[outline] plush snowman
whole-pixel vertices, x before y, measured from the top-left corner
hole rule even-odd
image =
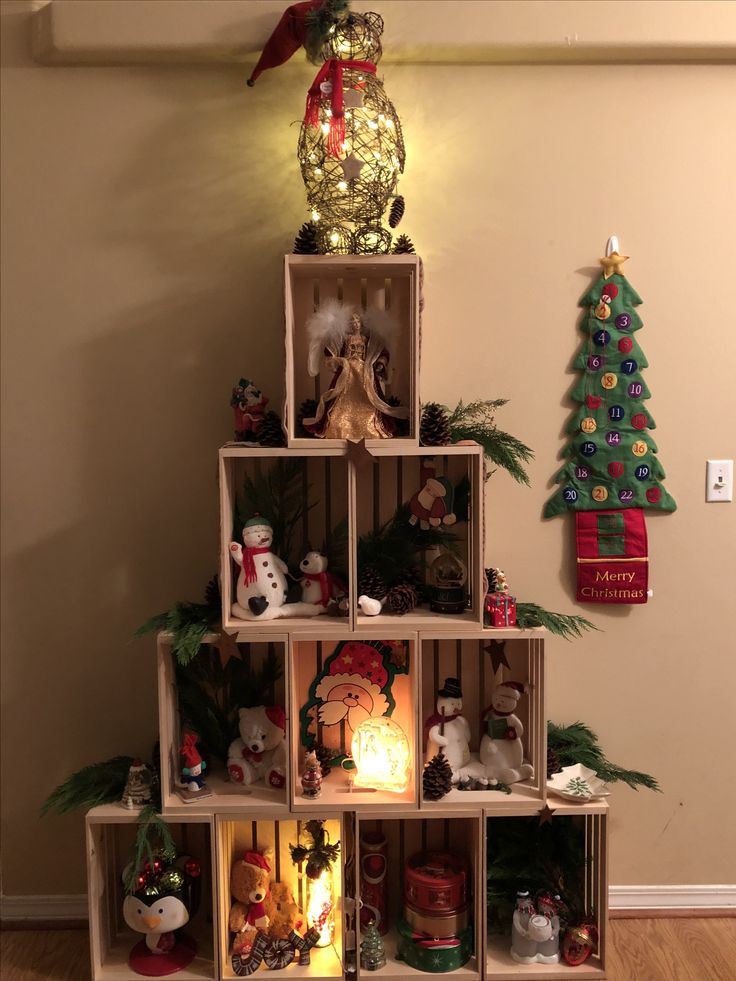
[[[257,515],[247,520],[243,528],[243,546],[233,541],[230,546],[231,556],[240,569],[237,581],[237,601],[232,608],[233,615],[242,619],[254,619],[263,615],[270,607],[272,611],[285,605],[288,590],[286,576],[288,569],[285,563],[271,551],[273,531],[269,521]]]
[[[328,572],[328,558],[317,551],[309,551],[301,562],[300,567],[304,577],[300,580],[302,590],[301,597],[303,602],[321,606],[325,612],[330,600],[338,599],[345,595],[346,588],[339,578]]]
[[[524,763],[522,738],[524,730],[520,719],[514,714],[521,696],[525,691],[524,686],[517,682],[504,682],[496,687],[493,693],[490,708],[483,714],[486,731],[481,740],[480,749],[480,761],[484,765],[488,778],[511,784],[533,777],[534,771],[530,763]]]
[[[442,688],[437,691],[436,707],[437,711],[425,723],[425,730],[427,734],[427,748],[426,761],[429,762],[441,750],[448,762],[453,774],[453,783],[457,783],[461,775],[461,771],[472,761],[469,747],[470,729],[468,721],[462,714],[462,692],[458,678],[447,678]]]

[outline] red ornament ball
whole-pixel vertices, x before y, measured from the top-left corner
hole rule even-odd
[[[619,340],[618,345],[618,350],[623,353],[630,353],[633,349],[633,340],[629,337],[624,337]]]
[[[659,502],[661,498],[661,489],[655,486],[647,489],[646,494],[646,498],[650,503],[655,504]]]
[[[587,395],[585,401],[586,407],[593,410],[597,409],[601,406],[602,402],[602,397],[595,395]]]
[[[571,966],[580,966],[589,958],[595,946],[593,932],[589,926],[584,925],[566,929],[562,943],[562,955],[565,962]]]
[[[623,474],[625,469],[623,463],[615,461],[608,465],[608,471],[609,475],[615,478],[621,477]]]
[[[645,413],[635,413],[631,419],[631,423],[634,429],[638,430],[642,430],[646,428],[647,424],[647,419]]]
[[[193,878],[198,878],[201,874],[201,865],[199,861],[195,859],[189,859],[185,865],[185,872],[188,877]]]

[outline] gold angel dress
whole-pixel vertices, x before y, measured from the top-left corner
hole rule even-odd
[[[330,386],[320,398],[315,417],[303,419],[304,428],[317,437],[356,440],[363,438],[374,439],[391,438],[395,432],[395,420],[408,418],[407,407],[389,405],[385,400],[383,385],[389,359],[387,336],[395,327],[382,311],[372,310],[359,313],[334,301],[329,301],[306,323],[310,342],[308,370],[312,377],[318,376],[322,364],[334,373]]]

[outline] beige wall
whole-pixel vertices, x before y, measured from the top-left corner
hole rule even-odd
[[[28,60],[26,4],[3,4],[3,443],[4,449],[2,803],[6,895],[83,892],[82,816],[36,820],[41,801],[72,769],[117,753],[148,753],[156,734],[153,643],[128,641],[138,623],[177,598],[196,598],[216,566],[216,448],[229,434],[228,388],[242,371],[255,376],[278,405],[281,392],[280,260],[303,216],[304,198],[293,154],[309,69],[273,74],[251,92],[240,68],[42,68]],[[613,800],[612,881],[619,884],[736,882],[733,852],[724,854],[723,831],[736,802],[731,776],[736,668],[732,630],[736,506],[703,504],[705,458],[734,456],[734,204],[736,75],[732,66],[665,66],[389,67],[385,80],[404,122],[408,148],[405,227],[426,260],[426,296],[422,396],[451,402],[463,394],[511,398],[498,420],[536,449],[532,489],[519,488],[501,473],[490,483],[487,560],[504,567],[518,596],[571,612],[572,524],[539,519],[569,410],[570,360],[577,347],[576,305],[610,232],[620,236],[632,282],[645,298],[643,334],[660,453],[679,512],[649,519],[654,601],[642,608],[587,609],[602,631],[574,644],[551,642],[549,710],[554,720],[590,722],[612,759],[656,773],[665,793],[617,791]]]

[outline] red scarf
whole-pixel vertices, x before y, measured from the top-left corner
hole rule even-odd
[[[257,921],[266,915],[264,903],[260,902],[258,903],[251,903],[249,907],[246,921],[248,925],[255,926]]]
[[[439,713],[435,713],[428,718],[424,724],[423,734],[424,748],[428,744],[429,730],[435,725],[439,725],[453,721],[459,717],[461,713],[457,713],[449,715],[443,715]]]
[[[375,74],[376,65],[366,61],[341,60],[333,58],[325,62],[317,74],[308,92],[305,116],[305,124],[309,127],[316,127],[319,123],[319,110],[321,100],[324,96],[320,87],[323,82],[329,81],[332,85],[330,96],[332,114],[329,121],[329,132],[327,140],[327,152],[332,156],[338,158],[342,155],[342,145],[345,139],[345,129],[343,91],[343,69],[350,69]]]
[[[252,548],[247,546],[243,548],[243,573],[246,586],[256,581],[257,575],[253,556],[256,555],[270,553],[271,547],[256,547]]]
[[[329,572],[322,572],[320,573],[305,573],[304,579],[315,581],[319,581],[320,585],[321,593],[320,605],[327,606],[330,599],[330,584],[334,581],[334,577],[330,576]]]

